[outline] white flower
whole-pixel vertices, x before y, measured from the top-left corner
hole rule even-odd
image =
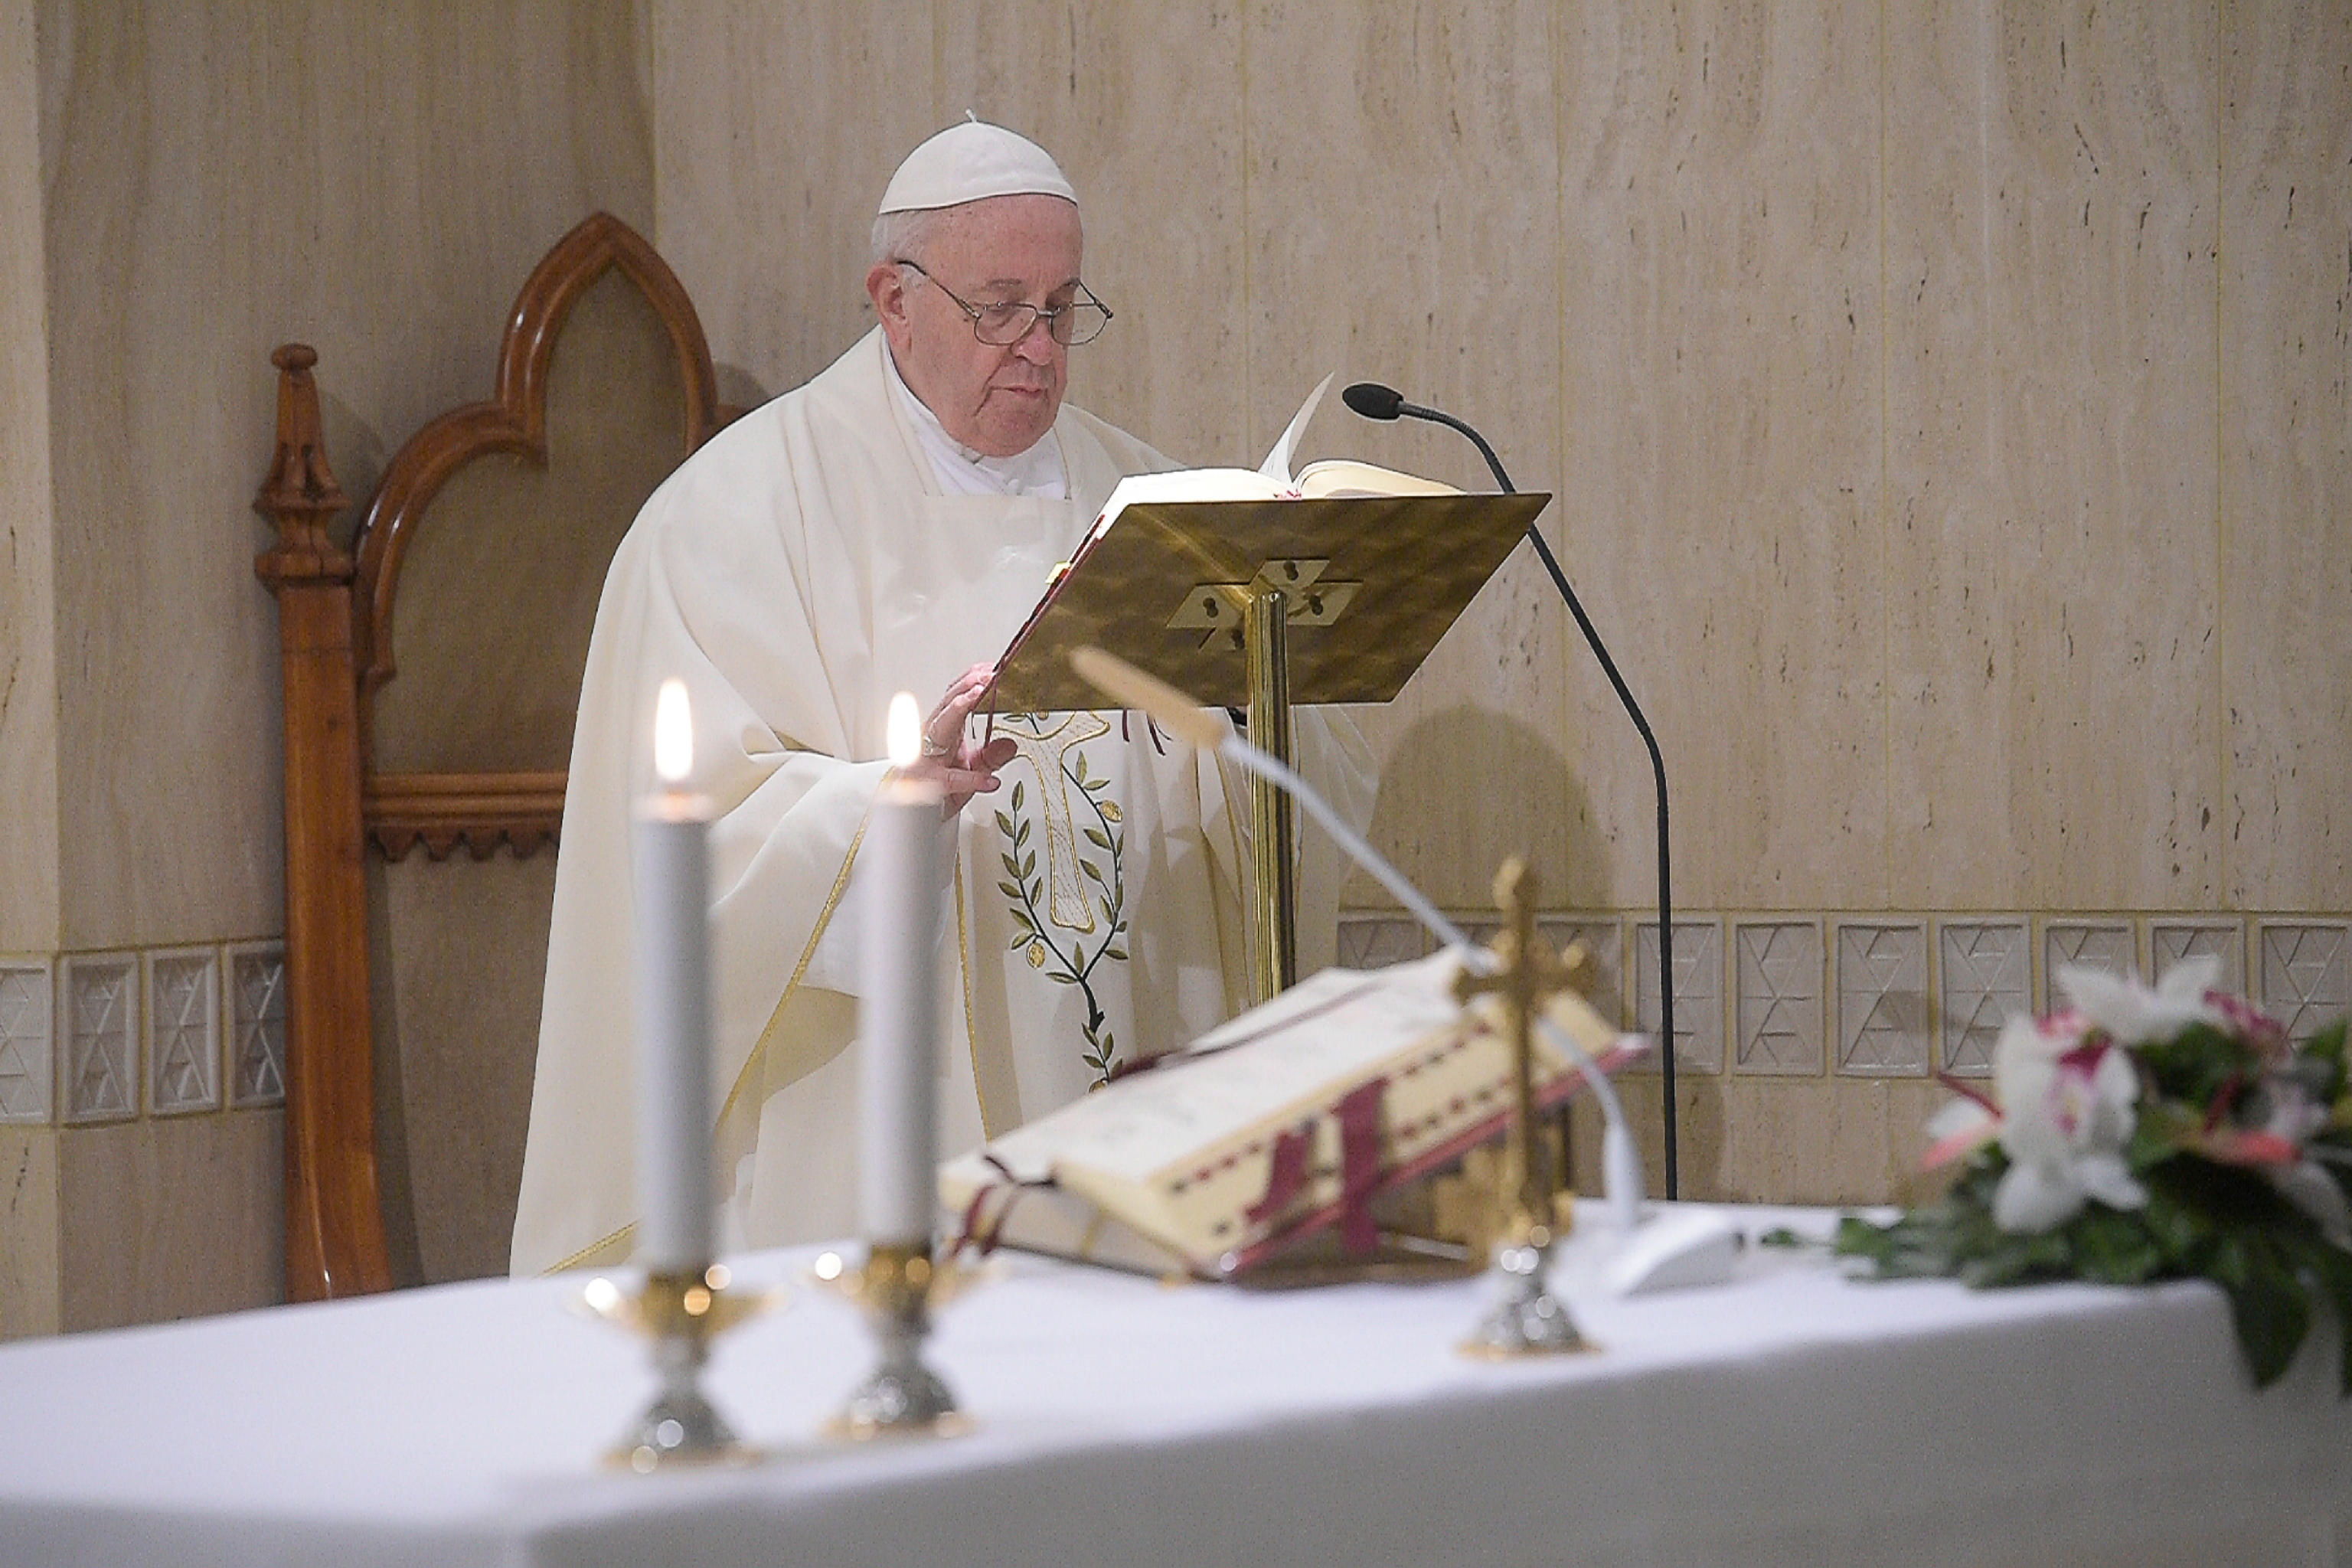
[[[2021,1016],[2009,1020],[1994,1049],[1995,1083],[2002,1115],[1999,1138],[2011,1163],[1994,1194],[1994,1219],[2000,1228],[2012,1232],[2044,1232],[2072,1217],[2090,1197],[2120,1210],[2143,1206],[2148,1195],[2131,1175],[2121,1153],[2134,1129],[2138,1080],[2127,1054],[2109,1040],[2085,1041],[2087,1016],[2065,1013],[2042,1022]]]
[[[2126,1046],[2169,1039],[2192,1024],[2202,1023],[2226,1028],[2228,1021],[2222,1012],[2205,998],[2221,976],[2221,959],[2207,954],[2178,963],[2153,989],[2133,977],[2080,965],[2063,966],[2058,972],[2058,982],[2084,1022]]]

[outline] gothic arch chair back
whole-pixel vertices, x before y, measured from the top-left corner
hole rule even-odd
[[[505,1271],[528,1113],[565,771],[590,629],[609,559],[646,496],[723,423],[709,348],[688,295],[649,244],[616,218],[598,213],[559,241],[522,286],[498,351],[495,395],[430,420],[391,458],[346,547],[333,534],[347,504],[325,453],[311,349],[280,347],[277,456],[256,504],[279,532],[256,569],[279,600],[286,750],[288,1298],[303,1300]]]

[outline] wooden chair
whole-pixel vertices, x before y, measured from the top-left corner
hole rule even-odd
[[[284,691],[287,984],[287,1297],[306,1300],[504,1271],[527,1125],[553,871],[570,743],[593,616],[611,554],[650,490],[724,422],[707,342],[687,293],[650,246],[619,219],[598,213],[560,240],[522,285],[498,352],[496,395],[429,421],[393,458],[347,548],[332,533],[348,503],[329,465],[310,347],[279,347],[277,454],[256,504],[278,531],[256,569],[278,601]]]

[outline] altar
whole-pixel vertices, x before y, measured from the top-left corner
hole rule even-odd
[[[651,1384],[641,1346],[573,1310],[583,1277],[461,1285],[0,1348],[0,1564],[373,1564],[1171,1563],[2352,1563],[2352,1405],[2336,1398],[2333,1334],[2319,1332],[2281,1384],[2257,1394],[2239,1362],[2222,1296],[2200,1283],[2132,1291],[2067,1286],[1983,1294],[1944,1282],[1859,1284],[1817,1256],[1750,1246],[1727,1284],[1629,1300],[1603,1295],[1574,1247],[1555,1275],[1597,1352],[1499,1364],[1456,1354],[1483,1284],[1354,1285],[1283,1291],[1181,1284],[1015,1257],[944,1311],[931,1353],[977,1426],[958,1438],[836,1445],[821,1433],[871,1353],[853,1308],[808,1279],[809,1249],[734,1259],[741,1285],[784,1285],[789,1303],[719,1342],[707,1385],[763,1464],[642,1477],[601,1459]],[[1731,1210],[1751,1234],[1786,1216]]]

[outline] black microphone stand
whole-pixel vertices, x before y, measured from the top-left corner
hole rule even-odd
[[[1665,1198],[1678,1197],[1674,1007],[1674,980],[1668,791],[1664,763],[1654,731],[1538,528],[1531,521],[1527,534],[1645,745],[1652,763],[1656,807],[1661,1006],[1661,1051]],[[1444,426],[1467,437],[1477,447],[1503,493],[1517,493],[1490,443],[1468,424],[1442,411],[1406,402],[1387,388],[1365,387],[1371,395],[1360,402],[1353,385],[1342,397],[1359,414],[1370,418],[1410,416]]]

